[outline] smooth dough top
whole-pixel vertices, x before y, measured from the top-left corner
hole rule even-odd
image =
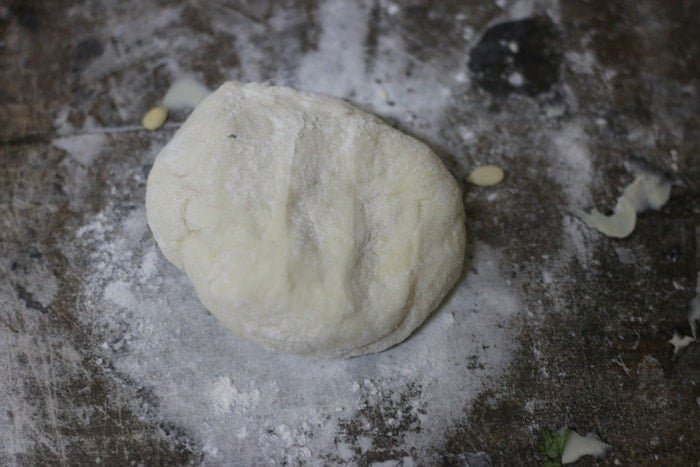
[[[226,82],[199,105],[157,157],[148,178],[146,201],[148,223],[165,257],[188,274],[203,305],[236,334],[272,350],[316,357],[346,357],[380,351],[403,341],[435,309],[460,276],[465,252],[465,221],[461,192],[450,172],[426,145],[339,99],[254,83]]]

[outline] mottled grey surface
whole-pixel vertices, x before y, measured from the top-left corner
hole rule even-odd
[[[440,437],[420,438],[434,425],[423,416],[436,394],[430,386],[407,382],[404,388],[365,384],[353,412],[339,417],[325,449],[309,450],[310,438],[323,436],[322,422],[297,429],[282,455],[265,443],[286,442],[283,426],[261,427],[260,462],[369,464],[376,461],[458,464],[537,465],[545,460],[535,447],[542,429],[568,426],[583,434],[593,432],[614,447],[604,460],[585,459],[581,465],[693,465],[700,460],[700,347],[694,343],[676,356],[668,342],[674,332],[690,334],[686,313],[700,271],[700,1],[385,1],[347,2],[336,19],[330,10],[343,2],[323,1],[83,1],[4,1],[0,2],[0,464],[90,465],[236,463],[180,418],[154,376],[152,383],[128,365],[152,329],[128,328],[145,310],[114,290],[122,283],[138,289],[137,299],[159,297],[163,310],[194,303],[191,290],[176,283],[177,272],[158,259],[156,272],[147,263],[154,242],[139,220],[150,162],[187,114],[177,112],[163,130],[152,134],[138,128],[141,115],[160,98],[173,80],[190,71],[212,88],[227,79],[264,80],[338,95],[374,112],[435,148],[463,186],[473,251],[498,251],[500,279],[522,300],[523,311],[505,324],[516,348],[486,386],[468,385],[476,394],[454,405]],[[670,201],[661,211],[642,214],[635,233],[626,240],[610,240],[586,229],[577,219],[579,209],[608,208],[639,169],[662,173],[674,183]],[[507,170],[504,184],[487,190],[465,186],[464,176],[479,163],[497,163]],[[465,353],[464,368],[476,374],[496,361]],[[464,280],[476,282],[482,263],[474,258]],[[206,343],[184,329],[182,340]],[[460,372],[447,371],[440,378],[448,381]],[[337,32],[340,39],[334,48],[326,48]],[[360,372],[364,363],[348,363]],[[162,290],[181,290],[165,297]]]

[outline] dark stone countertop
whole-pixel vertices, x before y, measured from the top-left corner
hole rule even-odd
[[[343,1],[52,1],[5,0],[0,7],[0,463],[14,465],[152,465],[276,463],[355,464],[539,465],[546,460],[536,445],[544,430],[567,426],[583,434],[591,432],[614,447],[604,459],[584,458],[579,465],[695,465],[700,459],[700,347],[694,343],[675,355],[669,339],[691,333],[686,316],[700,272],[700,2],[651,0]],[[321,388],[317,394],[292,372],[304,366],[235,342],[207,315],[180,274],[161,257],[144,222],[143,199],[150,162],[188,114],[176,111],[163,129],[151,133],[140,128],[140,117],[163,96],[171,82],[189,72],[211,88],[228,79],[272,82],[343,97],[429,144],[442,157],[465,191],[471,257],[463,288],[478,298],[455,299],[411,340],[383,355],[321,365],[307,376]],[[670,201],[660,210],[641,214],[634,234],[623,240],[609,239],[587,228],[578,216],[594,207],[607,211],[639,170],[661,174],[673,183]],[[466,186],[465,177],[474,166],[487,163],[499,164],[507,172],[503,184],[485,189]],[[434,332],[446,336],[474,325],[473,345],[459,341],[430,343]],[[422,345],[435,346],[434,368],[422,370],[431,357],[414,357]],[[388,367],[406,364],[406,373],[395,377]],[[326,370],[333,384],[322,386]]]

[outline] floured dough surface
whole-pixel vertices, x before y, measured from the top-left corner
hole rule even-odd
[[[279,87],[228,82],[203,101],[157,157],[148,179],[146,202],[149,225],[165,257],[188,274],[202,303],[235,334],[273,350],[318,357],[346,357],[379,351],[403,341],[439,304],[461,274],[465,250],[465,219],[459,186],[438,158],[423,144],[341,100]]]

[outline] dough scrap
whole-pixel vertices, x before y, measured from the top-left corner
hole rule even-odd
[[[167,107],[160,106],[156,106],[151,109],[143,116],[142,121],[142,126],[149,131],[153,131],[158,129],[163,126],[167,119],[169,111]]]
[[[605,456],[612,450],[612,446],[591,436],[582,436],[574,431],[570,431],[567,440],[561,459],[561,463],[565,465],[575,462],[584,456],[592,456],[600,458]]]
[[[189,276],[203,305],[235,334],[271,350],[321,358],[346,357],[381,351],[404,340],[434,311],[461,275],[465,251],[465,221],[461,192],[455,180],[435,154],[422,143],[341,100],[282,87],[228,82],[204,100],[156,158],[148,179],[146,202],[148,223],[164,256]]]
[[[482,166],[479,166],[470,173],[467,179],[472,184],[479,186],[492,186],[500,183],[504,178],[504,174],[503,169],[495,165],[486,165]]]
[[[618,199],[612,215],[606,216],[594,208],[590,214],[583,213],[582,219],[590,228],[594,228],[608,237],[619,238],[626,238],[635,230],[637,214],[649,209],[658,210],[667,202],[670,196],[671,183],[661,177],[651,174],[642,174],[637,176],[633,182],[625,188],[624,192]]]

